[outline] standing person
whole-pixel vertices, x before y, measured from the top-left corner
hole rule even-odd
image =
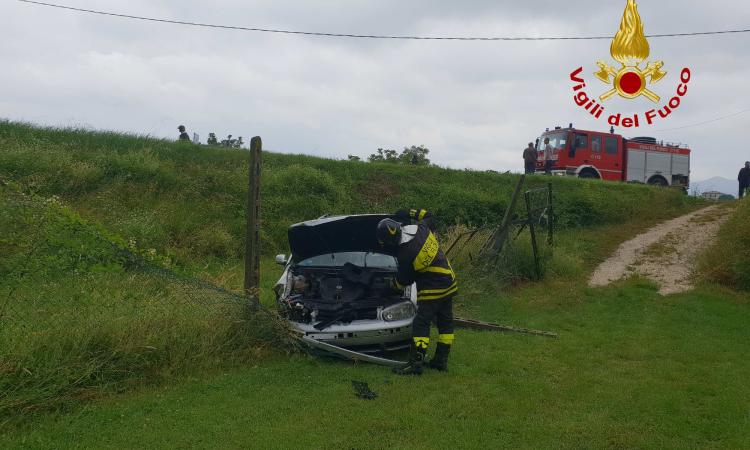
[[[179,127],[178,125],[178,130],[180,133],[178,140],[180,142],[186,142],[190,144],[191,140],[189,136],[186,132],[186,129],[184,125],[180,125]]]
[[[746,161],[744,167],[740,170],[738,175],[739,189],[739,198],[742,199],[747,189],[750,188],[750,161]]]
[[[537,160],[537,152],[534,147],[533,143],[529,143],[527,148],[523,152],[523,156],[525,168],[525,174],[531,174],[535,173],[535,169]]]
[[[433,224],[432,215],[424,209],[420,210],[399,210],[395,215],[396,220],[384,219],[377,225],[376,236],[381,246],[388,248],[397,257],[398,269],[394,288],[401,290],[413,283],[417,285],[417,312],[412,325],[412,343],[408,362],[402,367],[393,369],[394,373],[402,375],[421,375],[429,344],[431,322],[435,320],[439,334],[435,355],[427,366],[440,371],[448,371],[448,358],[454,337],[452,306],[457,287],[455,274],[447,258],[441,249],[432,230]],[[403,226],[399,221],[415,221],[418,223]]]
[[[545,138],[544,141],[545,146],[544,149],[544,167],[546,175],[551,175],[551,171],[554,163],[554,150],[550,143],[549,138]]]

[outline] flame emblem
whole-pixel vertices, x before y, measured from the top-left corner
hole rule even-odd
[[[626,99],[632,99],[642,95],[654,102],[658,102],[660,98],[657,94],[647,88],[647,85],[655,83],[662,79],[666,74],[662,69],[664,65],[663,61],[647,62],[645,68],[641,69],[640,64],[647,60],[650,54],[650,47],[645,35],[642,23],[635,0],[628,0],[619,29],[611,44],[610,51],[612,57],[623,66],[618,70],[602,61],[597,61],[600,70],[594,75],[603,82],[614,87],[599,97],[601,101],[605,101],[617,94]]]

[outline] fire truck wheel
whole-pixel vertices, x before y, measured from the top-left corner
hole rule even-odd
[[[597,173],[591,170],[585,169],[583,170],[582,170],[578,176],[583,179],[598,179],[599,177]]]
[[[655,176],[650,179],[649,178],[648,184],[654,186],[665,187],[669,186],[667,180],[660,176]]]

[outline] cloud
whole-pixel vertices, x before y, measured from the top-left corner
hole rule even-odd
[[[202,135],[263,135],[265,146],[278,151],[344,157],[349,153],[365,156],[379,147],[396,148],[420,143],[430,147],[433,162],[459,168],[519,170],[521,149],[547,127],[572,123],[581,128],[607,129],[573,104],[569,72],[583,64],[592,95],[606,88],[592,77],[596,59],[609,59],[609,41],[496,42],[379,41],[279,35],[193,28],[74,13],[3,1],[0,13],[7,21],[0,44],[0,59],[9,62],[0,73],[0,84],[6,88],[0,98],[0,116],[57,125],[81,125],[173,137],[179,122]],[[531,36],[614,35],[625,3],[585,0],[563,8],[551,0],[523,2],[509,1],[309,1],[224,0],[210,3],[195,0],[133,1],[105,5],[91,0],[66,1],[70,6],[203,22],[300,30],[409,35]],[[708,37],[651,39],[652,57],[664,60],[670,75],[653,88],[668,99],[683,65],[694,70],[689,94],[677,112],[657,128],[672,128],[699,122],[748,108],[750,68],[744,34]],[[742,127],[749,114],[700,127],[671,131],[638,130],[637,134],[690,143],[693,149],[693,179],[720,175],[732,177],[740,162],[750,158]],[[677,2],[639,2],[647,33],[747,27],[750,4],[718,0],[709,3],[692,0]],[[650,102],[612,100],[606,108],[639,111],[651,109]]]

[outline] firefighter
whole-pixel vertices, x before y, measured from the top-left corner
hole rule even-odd
[[[415,282],[417,287],[417,313],[413,321],[411,349],[408,362],[404,367],[394,369],[394,373],[405,375],[411,374],[418,375],[422,374],[430,339],[430,323],[435,320],[439,334],[434,356],[427,366],[440,371],[448,371],[448,358],[454,338],[452,306],[457,287],[455,274],[447,258],[441,249],[433,232],[433,219],[431,214],[423,209],[399,210],[395,215],[396,220],[384,219],[378,223],[376,234],[379,244],[397,257],[398,269],[394,288],[401,290]],[[404,225],[400,222],[410,222],[415,220],[416,224]]]
[[[744,195],[746,190],[750,187],[750,161],[746,161],[744,167],[740,171],[738,175],[739,189],[739,198],[742,199]]]

